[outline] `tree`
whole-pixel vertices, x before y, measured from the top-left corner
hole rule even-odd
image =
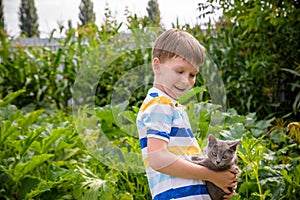
[[[150,23],[152,23],[154,25],[159,26],[160,24],[161,19],[160,14],[159,5],[157,1],[158,0],[149,0],[147,9],[149,19]]]
[[[93,2],[90,0],[82,0],[80,4],[79,9],[80,9],[79,18],[81,22],[81,26],[83,26],[90,23],[95,23],[95,14],[93,10]]]
[[[2,0],[0,0],[0,30],[4,30],[5,28],[5,22],[4,18],[3,5]]]
[[[273,117],[284,118],[288,121],[295,119],[299,119],[300,111],[300,53],[299,49],[300,43],[300,22],[300,12],[298,0],[268,0],[264,1],[248,0],[229,1],[225,0],[210,0],[203,4],[199,4],[199,9],[204,14],[208,14],[216,8],[213,3],[219,3],[219,7],[223,10],[223,20],[216,24],[216,29],[214,30],[214,36],[208,37],[204,43],[209,51],[209,54],[213,56],[222,73],[222,78],[225,84],[230,106],[234,106],[241,114],[245,114],[249,112],[256,112],[259,118]],[[208,8],[210,10],[202,11]]]
[[[38,22],[38,18],[37,11],[35,5],[34,0],[21,0],[21,4],[19,10],[19,17],[20,23],[21,35],[24,35],[28,37],[39,37],[40,33],[38,29],[39,25]]]

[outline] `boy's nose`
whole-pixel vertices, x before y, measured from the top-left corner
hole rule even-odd
[[[187,75],[183,75],[182,78],[182,82],[187,83],[189,83],[189,77]]]

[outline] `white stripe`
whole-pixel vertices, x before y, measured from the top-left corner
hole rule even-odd
[[[152,190],[155,194],[158,194],[170,189],[171,182],[170,179],[166,179],[168,180],[165,180],[159,183],[155,186],[154,187],[152,186],[153,187]]]
[[[198,146],[198,145],[197,141],[192,139],[192,138],[187,137],[175,138],[171,137],[170,139],[170,143],[171,143],[173,144],[169,146]]]
[[[175,199],[177,200],[211,200],[210,196],[208,195],[199,195],[195,196],[192,196],[180,198]]]
[[[143,148],[142,151],[142,155],[148,155],[147,148]]]
[[[157,184],[152,189],[152,190],[155,194],[159,194],[170,189],[171,189],[170,186],[171,184],[172,188],[178,188],[182,187],[196,185],[200,185],[198,184],[204,185],[204,183],[200,180],[182,179],[184,178],[171,177],[171,175],[169,179],[163,179],[165,180]],[[195,199],[197,196],[197,199],[201,199],[200,197],[204,196],[204,199],[210,199],[209,195],[205,195],[201,194],[203,195],[192,196],[188,198],[187,197],[183,198],[179,198],[182,199],[186,199],[184,198],[191,199]],[[154,178],[156,178],[155,176]]]
[[[158,112],[161,113],[173,116],[173,108],[170,106],[166,104],[154,104],[149,107],[143,112],[141,112],[143,116],[144,115],[149,115],[149,113],[151,113],[155,112],[156,109],[154,108],[157,108]]]

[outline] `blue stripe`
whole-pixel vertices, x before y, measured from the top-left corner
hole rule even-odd
[[[190,128],[184,128],[172,127],[171,130],[170,137],[189,137],[194,138],[194,134],[192,132]]]
[[[156,122],[170,124],[172,123],[172,116],[168,114],[154,112],[147,114],[147,117],[145,117],[144,122],[147,123]]]
[[[138,120],[136,122],[138,127],[145,127],[145,125],[142,121]]]
[[[161,132],[157,130],[149,129],[151,130],[147,130],[147,134],[151,134],[161,136],[167,138],[168,139],[171,137],[165,132]]]
[[[190,196],[194,196],[204,194],[209,194],[205,185],[191,185],[193,186],[188,186],[172,189],[168,190],[156,195],[154,198],[154,200],[161,200],[174,199],[186,197]]]
[[[174,110],[173,117],[174,120],[179,119],[183,119],[183,115],[181,114],[176,110]]]
[[[175,177],[170,175],[159,173],[161,174],[156,174],[156,175],[148,179],[149,185],[149,186],[151,190],[158,185],[158,184],[170,179],[175,178]]]
[[[140,141],[140,146],[142,150],[144,148],[147,147],[147,140],[148,142],[147,137],[143,137],[145,138],[141,138]]]
[[[159,96],[158,93],[150,93],[149,95],[152,97],[158,97]]]

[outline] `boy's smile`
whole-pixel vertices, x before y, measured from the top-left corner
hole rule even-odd
[[[191,88],[194,86],[198,69],[191,64],[180,57],[176,57],[169,59],[162,64],[158,58],[154,58],[152,63],[155,76],[154,87],[158,88],[167,94],[171,97],[175,99],[179,98],[181,96]]]

